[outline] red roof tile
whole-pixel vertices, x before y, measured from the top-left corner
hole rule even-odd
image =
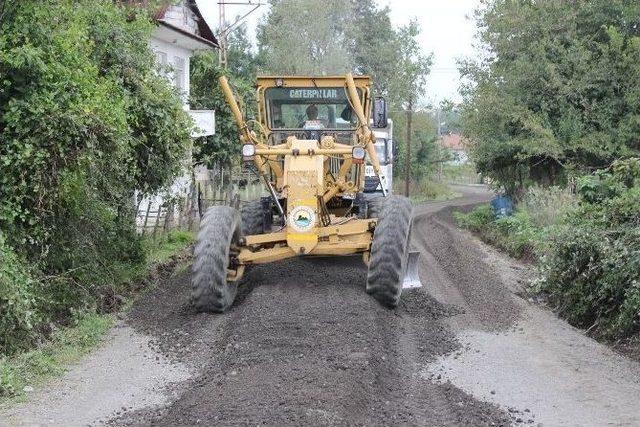
[[[466,150],[466,142],[460,134],[446,134],[448,135],[443,135],[439,141],[439,144],[444,147],[454,150]]]

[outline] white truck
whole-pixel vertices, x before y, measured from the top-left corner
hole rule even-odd
[[[373,127],[374,136],[376,137],[375,147],[380,164],[384,175],[386,179],[387,186],[386,190],[389,195],[393,190],[393,155],[394,151],[393,146],[393,123],[391,119],[387,119],[387,127],[379,128]],[[380,181],[376,175],[372,165],[368,161],[365,167],[365,186],[364,191],[370,197],[376,197],[382,194],[382,189]]]

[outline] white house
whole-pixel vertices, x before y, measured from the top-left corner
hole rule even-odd
[[[211,110],[190,110],[189,106],[190,68],[190,59],[196,52],[218,49],[218,42],[210,28],[202,16],[194,0],[183,0],[177,4],[169,3],[160,7],[154,15],[157,27],[149,43],[156,56],[158,63],[168,67],[171,71],[169,77],[174,87],[182,93],[185,108],[193,118],[198,128],[193,136],[203,136],[215,134],[215,112]]]
[[[189,105],[190,83],[190,59],[196,52],[219,49],[218,42],[211,29],[203,18],[194,0],[184,0],[180,1],[168,1],[155,12],[153,17],[157,25],[149,44],[156,56],[157,62],[169,70],[167,77],[175,88],[181,93],[185,109],[192,117],[196,125],[196,130],[192,133],[192,137],[206,136],[215,134],[215,112],[211,110],[191,110]],[[151,224],[158,220],[157,213],[165,200],[162,194],[143,198],[139,205],[137,220],[139,227],[145,222],[146,211],[151,212]],[[179,178],[172,186],[169,192],[174,196],[187,196],[191,183],[191,172]],[[145,0],[132,0],[143,4]],[[190,165],[190,158],[186,158],[186,163]]]

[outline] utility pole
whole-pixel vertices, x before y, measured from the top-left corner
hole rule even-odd
[[[411,168],[411,145],[412,123],[412,115],[413,101],[412,94],[409,94],[408,107],[406,111],[407,119],[406,147],[405,172],[405,196],[408,197],[410,196],[410,190]]]
[[[240,24],[248,16],[260,7],[263,3],[253,0],[221,0],[218,2],[219,8],[219,32],[218,36],[219,48],[219,64],[221,67],[226,69],[228,64],[228,34]],[[225,5],[244,6],[252,6],[253,8],[248,12],[241,16],[236,17],[235,21],[231,24],[227,24],[225,14]]]
[[[440,160],[438,166],[438,180],[440,183],[443,179],[443,164],[442,160],[443,156],[442,135],[441,109],[442,108],[438,107],[437,112],[437,136],[438,140],[436,145],[439,155]]]
[[[225,13],[225,3],[221,1],[217,4],[219,4],[219,29],[220,33],[218,38],[219,46],[219,65],[223,68],[227,69],[227,31],[225,31],[226,20]]]

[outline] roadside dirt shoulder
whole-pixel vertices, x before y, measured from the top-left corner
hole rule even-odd
[[[430,294],[440,301],[454,304],[465,313],[448,320],[464,350],[441,357],[424,371],[425,376],[452,383],[479,399],[492,402],[514,414],[516,422],[550,425],[639,425],[640,419],[636,396],[640,395],[640,364],[583,335],[583,331],[573,328],[549,310],[528,300],[523,290],[526,281],[535,275],[529,266],[518,262],[496,251],[455,226],[451,213],[457,209],[467,210],[471,206],[449,207],[415,218],[429,233],[421,236],[416,243],[425,254],[425,277]]]

